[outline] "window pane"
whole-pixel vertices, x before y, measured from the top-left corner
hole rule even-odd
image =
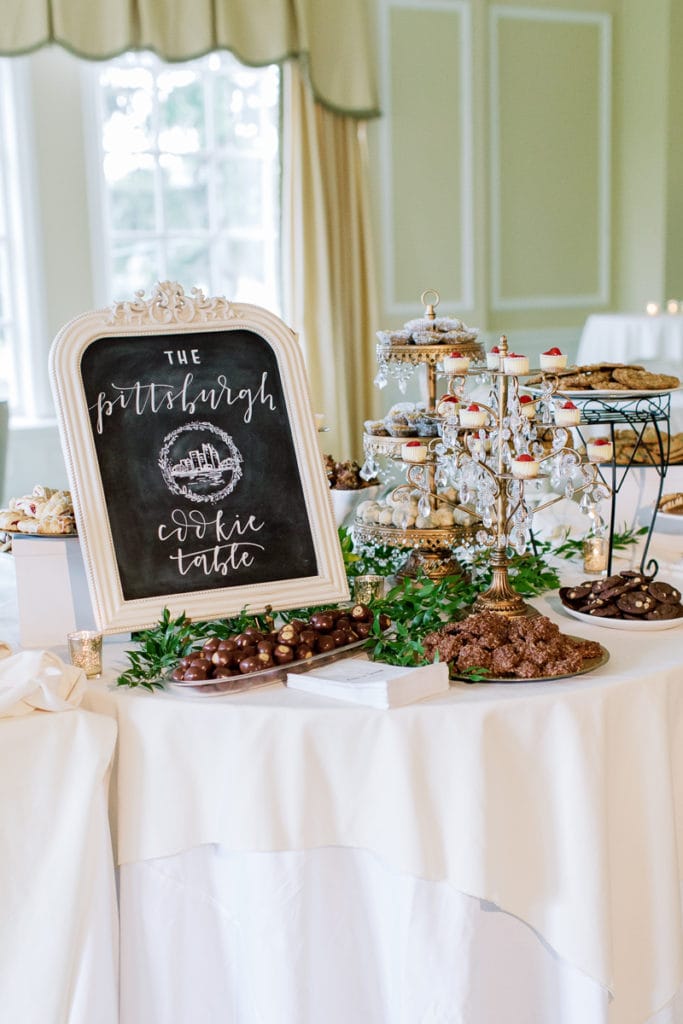
[[[135,242],[117,244],[112,249],[112,301],[120,301],[132,298],[136,290],[143,289],[148,292],[159,278],[165,277],[160,244],[154,241]]]
[[[173,71],[160,74],[157,83],[159,94],[160,128],[159,135],[159,150],[179,154],[195,153],[206,146],[204,114],[203,89],[202,83],[195,73],[184,71]]]
[[[194,286],[201,287],[206,293],[211,294],[210,255],[205,242],[181,241],[169,241],[167,245],[167,272],[170,279],[181,283],[187,292]]]
[[[131,158],[119,158],[112,154],[105,158],[105,175],[109,185],[109,210],[111,226],[113,230],[144,230],[151,231],[156,228],[155,199],[154,160],[152,156],[135,156]]]
[[[226,281],[227,294],[232,299],[244,301],[246,295],[263,292],[265,284],[264,277],[264,247],[262,242],[257,240],[232,239],[220,245],[218,255],[220,279]]]
[[[243,68],[228,77],[222,76],[216,80],[214,95],[214,116],[216,127],[216,141],[219,146],[249,151],[272,144],[272,139],[263,137],[264,124],[277,125],[279,96],[279,76],[277,69],[269,68],[260,70]]]
[[[214,53],[205,58],[179,64],[165,64],[151,54],[129,54],[112,62],[98,76],[104,217],[104,229],[116,233],[94,248],[106,260],[107,300],[129,297],[137,288],[149,288],[156,280],[175,279],[187,289],[197,286],[210,294],[226,294],[279,311],[277,291],[279,208],[279,68],[245,68],[229,53]]]
[[[231,226],[236,227],[259,226],[263,218],[264,190],[262,178],[262,165],[260,161],[249,157],[240,159],[236,157],[220,164],[216,169],[217,187],[217,204],[218,224],[220,228]]]
[[[104,116],[102,142],[105,152],[115,153],[126,152],[139,152],[148,150],[152,147],[154,140],[153,116],[154,110],[152,93],[144,89],[126,90],[115,92],[106,89],[103,96]]]
[[[167,231],[207,229],[209,225],[207,165],[204,159],[192,157],[186,157],[164,154],[160,158],[164,196],[165,226]]]
[[[9,300],[9,293],[8,256],[6,244],[0,242],[0,323],[10,317]]]

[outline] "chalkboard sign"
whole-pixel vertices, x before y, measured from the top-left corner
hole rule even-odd
[[[273,314],[254,306],[232,304],[223,299],[207,299],[197,289],[188,297],[179,285],[166,282],[158,285],[151,299],[116,304],[111,311],[83,314],[64,327],[51,350],[51,377],[96,621],[104,631],[136,629],[156,623],[164,607],[195,619],[231,615],[243,609],[284,608],[341,600],[349,595],[300,352],[294,333]]]

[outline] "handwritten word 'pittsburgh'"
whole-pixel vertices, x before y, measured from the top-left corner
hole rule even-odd
[[[224,374],[217,375],[214,386],[203,386],[193,390],[193,373],[187,373],[180,387],[169,384],[136,382],[126,387],[112,383],[110,392],[100,391],[95,403],[88,408],[95,412],[96,429],[98,434],[103,434],[105,419],[114,415],[117,410],[131,409],[137,415],[175,409],[191,415],[202,409],[216,410],[222,406],[244,405],[243,422],[250,424],[255,406],[267,406],[270,411],[276,411],[274,396],[267,389],[268,372],[264,370],[258,388],[242,387],[238,390],[232,388]]]

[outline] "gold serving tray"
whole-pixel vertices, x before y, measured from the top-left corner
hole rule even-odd
[[[608,661],[610,656],[606,648],[601,645],[602,653],[594,658],[584,660],[583,667],[576,672],[559,675],[527,678],[505,677],[494,677],[488,676],[482,679],[477,679],[475,683],[499,683],[504,684],[525,683],[550,682],[574,677],[586,674],[605,665]],[[468,676],[451,671],[449,675],[452,680],[475,684]],[[572,639],[577,640],[584,639],[566,633]]]

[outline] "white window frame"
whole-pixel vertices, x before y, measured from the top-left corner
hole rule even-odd
[[[0,122],[2,126],[3,158],[6,176],[4,201],[6,210],[11,259],[10,264],[11,321],[14,335],[11,342],[13,369],[9,383],[9,399],[13,426],[29,425],[55,419],[47,372],[47,364],[50,342],[47,331],[42,250],[40,243],[37,164],[34,144],[30,70],[28,57],[0,58]]]
[[[99,85],[97,79],[101,67],[96,63],[84,64],[82,71],[82,87],[86,164],[88,188],[89,213],[92,247],[92,283],[95,300],[99,306],[109,306],[114,298],[122,299],[112,294],[105,260],[97,256],[109,247],[112,234],[109,229],[105,182],[102,164],[101,135],[101,122],[99,106]],[[270,307],[270,311],[280,315],[283,302],[281,258],[282,248],[282,225],[280,216],[278,236],[272,251],[266,255],[277,299]],[[220,289],[209,286],[209,294],[218,294]],[[249,297],[242,301],[253,302]],[[186,286],[192,282],[181,282]],[[236,297],[227,295],[228,300]],[[160,271],[160,277],[166,276]],[[281,77],[281,91],[283,86]]]

